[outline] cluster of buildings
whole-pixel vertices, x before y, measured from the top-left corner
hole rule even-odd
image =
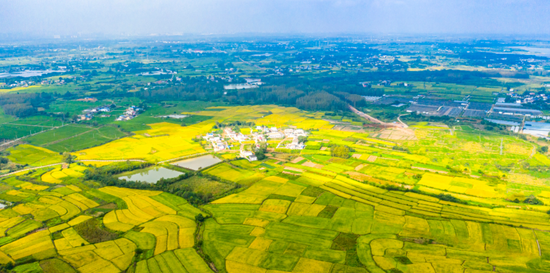
[[[367,82],[359,82],[360,85],[365,88],[370,88],[374,85],[379,86],[391,86],[392,82],[391,80],[379,80],[378,82],[374,82],[376,83],[365,81]],[[398,83],[397,86],[406,87],[414,87],[413,85],[409,83],[404,82],[402,83]]]
[[[292,139],[292,142],[284,148],[291,149],[305,149],[305,144],[299,141],[299,137],[303,136],[307,136],[307,133],[302,129],[295,129],[289,128],[282,130],[284,131],[280,131],[275,127],[270,128],[263,126],[257,126],[256,128],[259,132],[263,132],[266,137],[271,140],[280,139]],[[255,139],[261,137],[261,134],[256,133]]]
[[[117,121],[121,121],[130,120],[136,117],[142,109],[133,105],[125,110],[124,114],[120,116],[115,120]]]
[[[86,97],[84,98],[78,99],[75,101],[86,102],[95,102],[98,100],[95,98],[90,97]]]
[[[279,129],[275,127],[271,127],[269,128],[265,126],[257,126],[255,129],[261,133],[256,133],[254,134],[259,135],[263,134],[268,139],[274,140],[275,139],[281,139],[288,138],[297,139],[301,136],[307,136],[307,133],[302,129],[295,129],[289,128],[282,130],[284,131],[279,131]]]
[[[307,133],[302,129],[285,129],[284,131],[284,135],[289,138],[298,138],[301,136],[307,136]]]
[[[279,130],[275,127],[267,128],[269,127],[261,127],[259,126],[255,129],[259,130],[263,131],[263,132],[268,139],[281,139],[285,137],[284,133],[277,131]]]
[[[230,148],[228,144],[222,139],[221,135],[217,134],[209,133],[202,138],[211,143],[212,147],[215,152],[220,152]]]
[[[224,131],[225,136],[229,137],[230,138],[234,141],[242,142],[243,141],[249,140],[249,138],[240,132],[239,133],[235,133],[231,128],[225,128]]]
[[[228,141],[238,142],[241,143],[245,141],[253,140],[257,149],[259,148],[261,143],[265,142],[268,140],[281,140],[280,146],[284,141],[282,140],[292,139],[292,141],[284,147],[288,149],[305,149],[305,144],[298,139],[302,136],[307,136],[307,132],[302,129],[285,129],[281,131],[277,127],[256,126],[256,130],[249,135],[245,135],[240,132],[234,132],[232,128],[225,128],[221,134],[209,133],[202,137],[203,139],[210,143],[215,153],[216,152],[222,152],[231,149],[232,145],[228,145]],[[247,151],[241,148],[240,153],[240,157],[248,159],[250,161],[255,161],[257,158],[252,151]]]
[[[177,74],[177,72],[169,70],[156,67],[155,66],[154,71],[152,71],[144,72],[136,74],[136,76],[151,76],[160,75],[173,74]]]
[[[262,80],[260,79],[252,79],[248,78],[244,80],[246,80],[246,83],[238,84],[234,84],[224,85],[224,89],[226,90],[241,89],[248,89],[257,88],[264,83],[260,81]]]
[[[305,144],[302,142],[300,142],[298,137],[295,138],[294,137],[291,143],[286,145],[287,150],[288,149],[295,150],[301,150],[305,148]]]
[[[542,93],[543,94],[538,94],[534,92],[530,92],[528,93],[526,92],[522,94],[521,95],[514,92],[514,89],[510,89],[509,93],[507,94],[515,103],[520,104],[524,104],[533,103],[539,101],[544,101],[548,100],[548,96],[546,94]],[[500,102],[505,102],[505,98],[498,98],[502,101],[497,101]]]
[[[4,86],[12,88],[19,87],[27,87],[35,84],[35,82],[31,81],[27,81],[21,80],[23,81],[15,81],[14,83],[7,85],[3,83],[0,83],[0,86]]]
[[[62,85],[66,84],[66,83],[65,79],[61,78],[62,79],[55,79],[57,80],[49,79],[44,79],[40,81],[33,81],[27,80],[15,81],[12,83],[8,84],[4,83],[0,83],[0,87],[12,88],[23,87],[27,87],[39,84],[42,85],[51,85],[55,84],[58,85]],[[82,77],[77,77],[67,76],[66,79],[71,79],[75,78],[76,79],[80,78],[83,79]]]
[[[267,71],[275,73],[276,75],[283,76],[287,73],[298,73],[306,71],[320,70],[323,67],[320,65],[309,65],[312,61],[305,61],[301,63],[308,64],[308,65],[297,65],[286,67],[276,67],[272,69],[268,69]]]
[[[78,121],[84,121],[91,120],[94,116],[95,114],[102,113],[102,117],[107,117],[111,115],[106,115],[105,113],[111,112],[111,110],[110,106],[99,106],[99,107],[88,109],[83,110],[83,114],[78,116]],[[89,99],[94,99],[92,98],[86,98]],[[94,100],[97,101],[97,99]]]
[[[196,54],[227,54],[227,52],[222,50],[215,49],[209,50],[190,49],[184,49],[180,50],[181,53]],[[177,52],[177,50],[172,50],[175,52]]]
[[[256,156],[253,152],[249,151],[241,150],[240,153],[240,157],[244,158],[250,161],[257,161],[257,157]]]

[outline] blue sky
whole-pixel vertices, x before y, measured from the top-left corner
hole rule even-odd
[[[544,0],[48,0],[0,0],[0,33],[41,33],[65,35],[79,33],[131,34],[172,33],[222,34],[243,33],[316,33],[437,34],[445,33],[454,34],[550,34],[550,0]]]

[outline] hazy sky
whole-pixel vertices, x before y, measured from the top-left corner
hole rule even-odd
[[[69,34],[84,33],[129,34],[172,33],[224,34],[257,32],[262,33],[422,33],[541,34],[550,34],[550,0],[544,0],[47,0],[0,0],[0,33]]]

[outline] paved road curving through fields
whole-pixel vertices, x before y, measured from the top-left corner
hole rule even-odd
[[[400,120],[400,123],[387,123],[373,117],[365,113],[358,110],[350,105],[348,105],[349,109],[353,111],[356,114],[363,118],[375,123],[388,127],[407,128],[408,126],[402,122]]]

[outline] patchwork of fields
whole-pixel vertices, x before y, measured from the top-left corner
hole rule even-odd
[[[265,272],[271,270],[290,272],[368,272],[383,272],[396,269],[405,272],[481,272],[488,271],[509,272],[526,271],[535,264],[544,268],[545,261],[538,251],[550,247],[550,238],[547,233],[539,230],[549,230],[548,216],[543,213],[520,213],[512,209],[485,209],[455,204],[419,194],[388,191],[342,178],[338,178],[319,186],[316,182],[308,183],[300,179],[290,180],[280,177],[267,177],[242,192],[215,201],[205,207],[215,217],[206,221],[204,236],[204,246],[217,268],[224,268],[228,272]]]
[[[50,166],[18,173],[0,178],[0,199],[7,206],[0,211],[0,264],[17,272],[267,272],[414,272],[550,272],[550,186],[546,169],[550,162],[547,156],[533,148],[535,144],[509,136],[487,134],[482,136],[470,127],[443,128],[420,125],[410,131],[416,139],[381,139],[378,132],[342,131],[321,119],[322,115],[274,106],[211,107],[194,113],[214,118],[191,126],[168,123],[149,124],[150,128],[105,144],[72,153],[80,160],[103,160],[87,166],[82,163]],[[98,168],[131,166],[130,162],[111,163],[107,160],[140,159],[152,163],[207,151],[194,137],[210,132],[217,123],[251,120],[260,125],[310,129],[305,149],[288,152],[270,147],[264,160],[251,162],[237,158],[235,151],[216,154],[225,161],[195,172],[189,171],[190,178],[180,180],[169,185],[124,184],[133,188],[116,187],[116,182],[88,176]],[[63,155],[46,148],[52,145],[48,135],[37,135],[24,144],[8,149],[10,161],[31,166],[40,166],[63,162]],[[72,131],[65,129],[55,132],[68,137],[88,133],[85,128]],[[193,206],[186,199],[193,203],[196,193],[210,198],[203,205]],[[334,147],[347,147],[344,154],[334,153]],[[536,197],[540,204],[522,202]],[[240,131],[246,134],[251,129],[243,127]]]
[[[89,272],[118,272],[125,271],[130,267],[136,271],[136,256],[138,252],[144,261],[177,255],[192,273],[196,268],[205,272],[211,272],[208,266],[194,250],[196,225],[195,216],[202,212],[179,197],[158,191],[134,190],[110,187],[89,190],[86,186],[66,185],[81,176],[86,167],[76,166],[66,169],[47,169],[2,180],[2,184],[5,190],[0,194],[2,199],[14,202],[11,207],[0,211],[0,264],[23,264],[19,269],[33,268],[37,271],[58,272],[49,270],[51,263],[55,263],[57,267],[70,271]],[[149,271],[140,262],[137,268],[143,272],[158,272],[153,268]],[[59,180],[51,182],[52,177]],[[65,175],[60,178],[57,173]],[[31,264],[27,261],[38,261]]]

